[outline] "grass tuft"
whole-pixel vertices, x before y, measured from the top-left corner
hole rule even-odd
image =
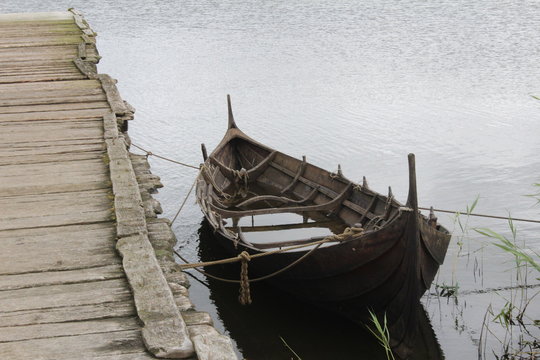
[[[387,326],[387,321],[386,314],[384,314],[383,319],[383,324],[381,324],[378,318],[375,313],[370,310],[369,309],[370,319],[373,325],[373,329],[371,326],[366,326],[367,328],[374,336],[379,342],[384,349],[388,360],[395,360],[394,355],[390,346],[390,337],[389,330]]]

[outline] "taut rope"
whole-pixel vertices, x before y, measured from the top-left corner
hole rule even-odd
[[[433,209],[434,211],[438,212],[456,214],[461,214],[471,216],[490,218],[497,219],[517,221],[523,222],[540,223],[540,220],[527,219],[519,218],[514,218],[506,216],[499,216],[482,214],[470,213],[462,212],[453,210]],[[183,166],[199,170],[200,168],[196,166],[188,164],[156,154],[147,150],[136,144],[132,143],[130,144],[144,152],[146,156],[154,156],[161,159]],[[354,184],[353,189],[361,190],[365,187],[362,185]],[[247,177],[245,178],[240,174],[238,174],[241,183],[247,181]],[[430,208],[423,207],[419,207],[419,209],[424,210],[430,210]],[[338,175],[334,174],[334,178]]]
[[[206,276],[221,281],[240,284],[240,290],[239,301],[242,305],[251,304],[250,288],[249,285],[252,282],[260,281],[268,279],[278,275],[298,264],[304,260],[309,256],[323,244],[332,241],[344,241],[357,234],[363,232],[363,228],[351,227],[347,227],[342,234],[332,235],[320,240],[305,244],[297,245],[283,248],[267,252],[251,255],[245,250],[237,256],[213,261],[194,263],[190,263],[180,254],[175,249],[174,252],[179,258],[187,264],[180,265],[182,270],[190,269],[192,268]],[[315,245],[315,246],[290,264],[270,274],[253,279],[248,279],[248,262],[252,259],[266,256]],[[241,267],[240,280],[222,278],[208,273],[198,268],[201,267],[238,262],[241,261]]]
[[[433,209],[433,211],[447,213],[471,216],[490,218],[508,220],[526,222],[536,223],[540,223],[540,220],[527,219],[499,216],[482,214],[463,212],[455,211],[451,210]],[[424,210],[430,210],[430,208],[420,207],[419,208],[419,209]]]
[[[199,170],[199,167],[197,166],[192,165],[188,164],[175,160],[156,154],[145,149],[133,143],[130,144],[144,152],[147,157],[150,156],[154,156],[161,159],[187,167]]]

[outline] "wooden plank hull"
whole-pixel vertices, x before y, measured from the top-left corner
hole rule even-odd
[[[247,241],[237,223],[242,217],[278,213],[301,213],[306,217],[339,220],[344,226],[323,240],[327,243],[315,249],[301,248],[256,258],[250,261],[250,277],[258,277],[280,272],[268,281],[304,300],[338,312],[357,322],[364,322],[368,308],[380,315],[386,314],[393,337],[392,345],[396,352],[411,342],[408,330],[416,326],[418,300],[429,287],[444,258],[450,239],[450,233],[437,223],[434,217],[426,218],[418,212],[414,155],[409,154],[409,192],[407,205],[401,204],[394,199],[390,191],[387,197],[369,189],[365,181],[363,185],[353,183],[344,177],[341,172],[331,173],[306,162],[305,157],[300,161],[255,141],[239,130],[235,123],[229,105],[229,128],[222,141],[206,160],[197,182],[197,200],[209,223],[219,235],[216,239],[232,256],[245,251],[252,255],[266,253],[271,245],[274,249],[286,247],[278,241],[266,246]],[[307,240],[280,239],[289,244],[306,244]],[[224,219],[232,220],[233,226],[225,229]]]

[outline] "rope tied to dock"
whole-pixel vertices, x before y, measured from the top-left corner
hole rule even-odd
[[[171,220],[171,225],[175,222],[183,208],[192,192],[196,184],[197,180],[197,178],[195,178],[195,179],[189,190],[182,203],[174,217],[172,221]]]
[[[250,254],[246,251],[242,251],[238,256],[241,262],[240,283],[240,289],[239,300],[240,304],[245,305],[251,304],[252,300],[250,294],[250,284],[248,274],[248,263],[251,259]]]
[[[436,212],[439,212],[462,215],[490,218],[497,219],[517,221],[523,222],[540,223],[540,220],[530,219],[517,218],[513,218],[509,216],[499,216],[483,214],[471,213],[452,210],[436,209],[432,209]],[[199,170],[201,169],[200,167],[188,164],[160,155],[154,153],[145,149],[137,144],[131,143],[131,145],[139,149],[144,152],[146,156],[153,156],[161,159],[167,161],[183,166]],[[362,185],[357,184],[353,184],[353,189],[360,191],[367,189],[367,183],[364,177],[364,181]],[[423,207],[419,207],[420,210],[430,210],[430,208]],[[338,176],[334,173],[335,177]]]
[[[199,166],[196,166],[188,164],[172,159],[154,153],[145,149],[137,144],[131,143],[131,145],[144,152],[147,158],[150,156],[153,156],[161,159],[167,161],[186,167],[195,169],[199,170]]]

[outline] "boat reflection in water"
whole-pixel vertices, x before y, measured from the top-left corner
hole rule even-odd
[[[244,358],[257,360],[268,359],[274,360],[295,358],[287,346],[291,348],[303,359],[386,359],[384,351],[375,338],[361,325],[348,320],[327,309],[319,308],[295,298],[292,294],[270,285],[266,281],[251,283],[252,304],[247,306],[240,305],[238,301],[239,285],[208,278],[210,296],[225,327],[236,342]],[[431,325],[421,304],[419,302],[416,307],[418,314],[417,328],[407,330],[407,337],[415,338],[410,351],[410,359],[444,359],[443,355]],[[228,257],[228,253],[219,246],[212,228],[204,219],[199,230],[200,240],[198,250],[201,261],[210,261]],[[240,264],[210,266],[205,268],[208,273],[230,279],[239,279]],[[266,226],[263,230],[267,232],[272,230],[272,226]],[[325,229],[310,229],[318,233]],[[251,238],[262,237],[262,232]],[[245,235],[249,238],[249,230]]]

